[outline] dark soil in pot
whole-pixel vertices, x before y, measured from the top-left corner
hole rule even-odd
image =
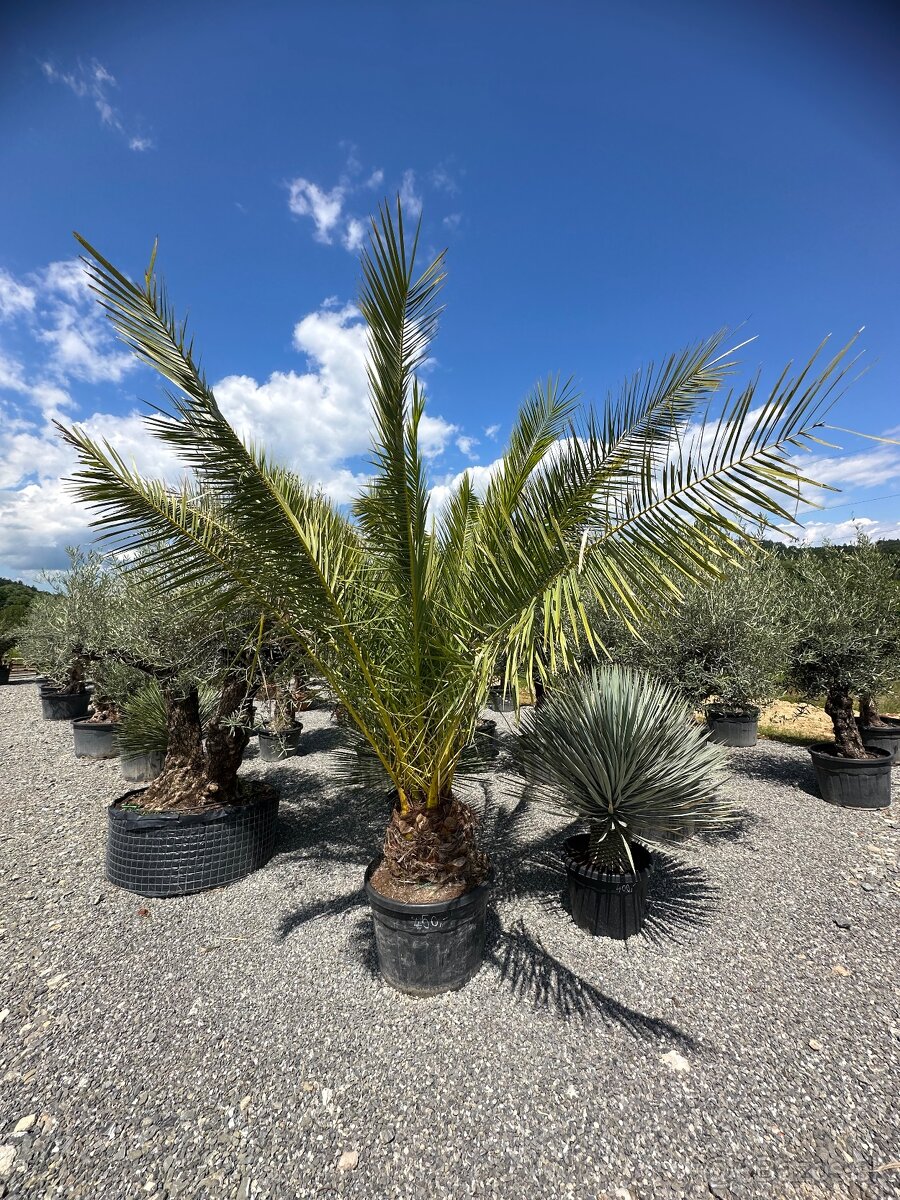
[[[880,748],[888,750],[892,756],[892,763],[896,765],[900,764],[900,719],[887,717],[882,717],[884,724],[880,726],[868,725],[859,725],[862,740],[865,746],[872,748]]]
[[[364,888],[373,917],[376,947],[380,971],[386,982],[399,991],[418,996],[430,996],[461,988],[477,973],[483,961],[487,905],[491,883],[490,876],[475,888],[452,899],[418,903],[389,898],[372,885],[372,878],[381,866],[381,856],[369,865],[365,875]]]
[[[47,720],[66,720],[73,721],[87,716],[91,697],[88,691],[72,694],[63,694],[57,689],[42,689],[40,695],[43,717]]]
[[[165,753],[160,751],[140,755],[120,756],[120,762],[123,778],[130,782],[149,782],[156,778],[162,771],[165,759]]]
[[[119,723],[81,718],[72,722],[74,741],[74,750],[76,757],[86,757],[102,759],[119,756],[118,737]]]
[[[641,844],[631,844],[631,850],[637,872],[616,873],[599,869],[588,860],[588,834],[582,834],[567,838],[563,847],[572,917],[576,924],[590,934],[625,939],[640,932],[647,914],[649,881],[653,866],[652,853]]]
[[[260,729],[258,733],[258,742],[261,761],[278,761],[285,758],[302,754],[301,736],[303,728],[302,723],[297,723],[295,727],[282,731]]]
[[[862,759],[845,758],[835,753],[833,743],[821,742],[809,747],[821,797],[828,802],[839,806],[865,808],[887,808],[891,802],[891,774],[892,760],[890,751],[879,747],[869,748],[870,757]]]
[[[751,747],[757,744],[758,736],[758,712],[751,714],[712,709],[707,709],[706,719],[710,732],[710,741],[730,747]]]
[[[275,843],[279,797],[269,788],[257,785],[243,804],[217,807],[195,813],[146,811],[139,808],[142,790],[131,791],[109,806],[106,878],[113,884],[145,897],[164,897],[189,894],[229,884],[262,867],[271,857]]]

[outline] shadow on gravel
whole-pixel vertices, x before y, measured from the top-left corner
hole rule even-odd
[[[574,827],[552,822],[521,795],[521,782],[513,777],[495,776],[461,778],[458,793],[481,813],[482,843],[494,866],[493,906],[520,903],[539,907],[562,922],[570,921],[561,843]],[[555,957],[519,917],[506,929],[494,908],[489,910],[486,961],[515,995],[564,1019],[600,1019],[640,1037],[674,1040],[683,1045],[693,1045],[691,1037],[676,1027],[624,1006]],[[282,810],[276,854],[295,861],[359,865],[361,874],[380,846],[389,809],[383,792],[359,789],[331,805],[321,798],[321,785],[311,776],[301,781],[292,773],[285,792],[300,803]],[[681,863],[674,857],[657,851],[651,885],[651,906],[642,936],[653,942],[678,941],[687,931],[708,923],[719,895],[701,869]],[[360,917],[349,934],[351,955],[375,978],[379,978],[373,931],[362,886],[353,891],[321,896],[282,915],[277,931],[282,940],[307,923],[358,911]],[[269,774],[277,786],[277,768]]]
[[[304,731],[302,745],[304,754],[311,753],[328,752],[339,748],[344,744],[345,738],[341,729],[336,726],[324,726]]]
[[[750,753],[732,761],[731,768],[733,774],[747,780],[756,780],[779,783],[819,798],[811,759],[807,756],[800,758],[776,757],[765,754],[750,757]]]
[[[743,840],[756,825],[760,824],[762,819],[748,810],[737,810],[734,821],[721,829],[697,834],[697,840],[710,845],[722,842],[737,842]]]

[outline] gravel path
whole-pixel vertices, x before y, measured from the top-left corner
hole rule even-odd
[[[745,819],[729,837],[692,843],[664,860],[654,879],[654,915],[645,936],[624,945],[582,934],[562,909],[557,853],[562,829],[521,802],[521,786],[500,770],[479,783],[498,876],[486,965],[463,991],[433,1000],[405,999],[378,980],[360,878],[384,828],[384,807],[349,790],[335,769],[340,735],[321,713],[306,714],[308,754],[280,765],[247,761],[246,774],[266,773],[282,795],[282,831],[277,855],[266,869],[227,889],[183,899],[145,902],[104,882],[105,805],[125,789],[116,764],[73,759],[69,724],[42,722],[33,684],[0,687],[0,1197],[286,1200],[312,1196],[620,1200],[673,1197],[883,1197],[900,1195],[900,1015],[898,804],[885,814],[833,809],[814,796],[807,751],[769,743],[734,753],[732,791]]]

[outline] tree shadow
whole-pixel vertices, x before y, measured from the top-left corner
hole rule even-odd
[[[718,829],[707,831],[696,835],[697,840],[707,845],[712,845],[722,842],[730,843],[744,840],[752,829],[761,823],[761,818],[748,810],[736,810],[734,820]]]
[[[325,725],[310,729],[304,729],[301,746],[303,754],[327,752],[341,748],[345,745],[345,736],[341,728],[336,725]]]

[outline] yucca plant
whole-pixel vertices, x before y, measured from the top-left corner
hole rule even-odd
[[[798,450],[812,441],[823,407],[843,374],[844,350],[822,366],[815,357],[794,379],[784,374],[764,401],[753,382],[726,400],[717,420],[703,417],[736,363],[717,335],[634,377],[600,413],[580,410],[572,385],[549,378],[521,407],[501,464],[481,497],[467,474],[439,512],[431,504],[419,434],[426,399],[419,375],[437,327],[444,254],[416,272],[417,234],[408,240],[399,202],[375,218],[362,260],[360,307],[368,328],[374,476],[349,513],[258,447],[242,440],[225,418],[151,262],[142,284],[135,284],[82,239],[91,284],[123,340],[176,389],[145,418],[152,433],[178,454],[193,478],[180,489],[142,477],[110,446],[73,427],[62,430],[82,462],[73,484],[108,542],[131,549],[145,546],[150,565],[181,585],[204,589],[225,604],[244,598],[296,644],[365,738],[394,785],[395,802],[385,841],[385,865],[397,883],[474,886],[486,869],[474,841],[474,816],[453,796],[454,777],[501,656],[508,685],[536,670],[554,672],[573,659],[579,638],[593,644],[578,595],[580,583],[637,624],[689,580],[715,574],[725,562],[740,558],[741,523],[765,515],[790,520],[804,482],[793,462]]]
[[[571,678],[551,693],[541,707],[524,713],[520,752],[536,798],[587,826],[589,863],[609,872],[634,871],[633,845],[676,841],[723,826],[731,819],[731,806],[721,792],[726,776],[727,753],[694,721],[689,705],[672,689],[644,671],[610,664]]]

